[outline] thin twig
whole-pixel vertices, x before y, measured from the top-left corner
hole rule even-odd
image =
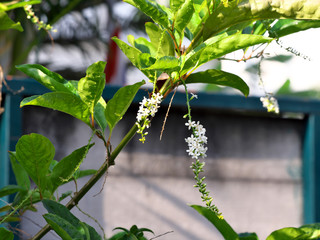
[[[77,204],[76,207],[80,212],[88,217],[94,221],[99,227],[103,233],[104,239],[107,239],[105,234],[105,230],[104,229],[98,221],[99,220],[97,220],[89,214],[85,212],[81,209],[80,208]]]
[[[162,127],[161,133],[160,136],[160,141],[161,141],[165,126],[167,118],[168,118],[169,110],[170,110],[173,99],[177,90],[177,88],[175,88],[174,92],[170,100],[170,101],[166,114]]]
[[[168,232],[161,234],[150,239],[151,240],[158,238],[163,236],[174,232],[175,231],[168,231]]]

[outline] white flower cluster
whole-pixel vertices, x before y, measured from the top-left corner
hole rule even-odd
[[[149,128],[150,122],[149,116],[154,117],[156,113],[157,112],[163,97],[160,93],[153,93],[151,97],[152,98],[147,99],[145,96],[143,99],[140,103],[140,105],[136,119],[137,119],[136,124],[137,125],[139,129],[138,129],[137,133],[141,134],[141,136],[140,141],[144,143],[145,139],[145,135],[149,134],[147,133],[149,132],[143,132],[145,128]]]
[[[206,130],[199,122],[199,120],[196,124],[195,121],[188,120],[188,122],[184,125],[188,126],[189,131],[191,128],[193,131],[192,135],[184,140],[188,143],[188,149],[186,150],[191,157],[192,155],[192,158],[197,159],[201,157],[205,158],[206,156],[207,147],[205,147],[205,144],[207,144],[207,137],[205,136]]]
[[[260,100],[263,104],[263,107],[268,109],[266,110],[269,112],[273,112],[277,114],[279,113],[279,107],[277,99],[272,96],[269,94],[268,94],[265,96],[260,98]]]

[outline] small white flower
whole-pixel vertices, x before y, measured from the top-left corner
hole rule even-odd
[[[279,113],[279,107],[277,99],[272,96],[269,94],[268,94],[265,96],[260,98],[260,100],[262,103],[264,108],[266,108],[268,112],[273,112],[277,114]]]
[[[186,138],[185,141],[186,141],[188,145],[188,149],[186,151],[191,157],[197,159],[200,157],[206,157],[206,155],[207,147],[203,146],[207,143],[207,137],[205,136],[206,130],[200,123],[199,120],[196,124],[194,121],[188,120],[188,122],[184,125],[188,126],[189,131],[192,128],[193,132],[190,137]]]
[[[192,98],[191,96],[192,100],[194,98],[198,99],[198,95],[195,94],[191,92]]]

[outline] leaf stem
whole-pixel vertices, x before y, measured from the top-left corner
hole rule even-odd
[[[114,165],[114,162],[116,158],[121,151],[133,137],[136,133],[138,129],[137,125],[135,123],[134,125],[129,131],[119,144],[111,154],[109,158],[106,159],[106,160],[94,176],[92,176],[89,180],[74,196],[66,205],[66,207],[70,210],[75,206],[78,204],[78,203],[82,198],[97,182],[105,173],[108,170],[109,166]],[[47,224],[30,240],[38,240],[40,239],[48,233],[51,229],[51,227]]]

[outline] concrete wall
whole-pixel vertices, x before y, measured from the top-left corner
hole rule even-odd
[[[207,128],[208,144],[208,157],[206,161],[206,169],[207,185],[212,194],[214,201],[230,224],[239,232],[257,232],[261,240],[275,229],[288,226],[298,226],[302,224],[301,144],[303,129],[303,120],[251,116],[239,112],[228,113],[205,109],[193,109],[193,118],[200,121]],[[187,204],[201,204],[200,195],[193,187],[194,181],[190,167],[191,159],[187,157],[184,139],[191,134],[184,125],[185,121],[182,117],[186,110],[175,106],[171,109],[161,142],[159,138],[166,110],[163,106],[153,121],[145,144],[140,143],[137,136],[129,143],[116,161],[116,165],[110,169],[105,184],[103,178],[79,204],[80,208],[96,218],[104,228],[109,237],[113,228],[121,226],[129,228],[133,224],[151,229],[158,235],[170,232],[158,239],[164,240],[217,240],[222,239],[212,225],[190,208]],[[48,137],[56,147],[56,159],[60,159],[77,148],[86,144],[90,136],[90,130],[82,123],[64,114],[40,108],[28,107],[23,109],[24,117],[24,133],[37,132]],[[112,142],[115,146],[134,123],[137,106],[133,106],[114,131]],[[95,138],[96,144],[83,163],[82,168],[98,168],[104,159],[105,152],[101,143]],[[33,222],[42,225],[46,224],[39,214],[29,213],[23,218],[22,227],[25,232],[33,234],[39,229]],[[76,208],[73,212],[101,232],[97,225]],[[72,182],[59,191],[60,195],[66,189],[76,189]],[[56,239],[53,235],[49,234],[45,239]],[[78,188],[84,184],[82,180],[78,182]]]

